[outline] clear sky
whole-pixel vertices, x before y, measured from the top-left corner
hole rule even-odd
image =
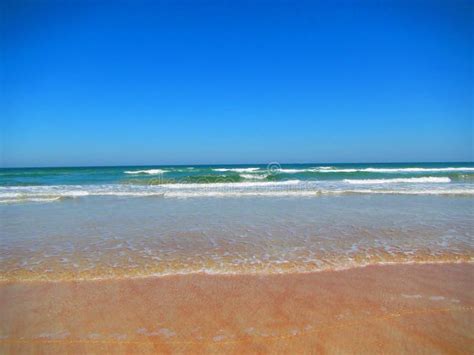
[[[473,161],[473,54],[474,2],[469,0],[383,1],[190,1],[94,1],[2,0],[0,51],[1,65],[0,166],[168,164],[302,162]]]

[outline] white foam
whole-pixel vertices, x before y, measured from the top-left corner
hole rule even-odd
[[[281,168],[275,171],[276,172],[284,174],[290,174],[310,172],[321,173],[351,173],[360,172],[383,173],[412,173],[445,172],[465,172],[474,171],[474,167],[457,167],[435,168],[410,167],[406,168],[376,168],[372,167],[364,168],[341,168],[329,166],[324,166],[320,167],[296,168]],[[251,173],[264,170],[266,170],[258,167],[250,167],[246,168],[212,168],[212,171],[221,172]],[[148,174],[153,175],[165,173],[168,170],[160,169],[150,169],[146,170],[125,171],[126,174]],[[193,167],[188,167],[184,169],[193,169]]]
[[[278,173],[289,173],[287,174],[299,173],[312,171],[315,169],[288,169],[282,168],[277,170]]]
[[[161,197],[165,195],[165,193],[163,192],[135,192],[129,191],[131,192],[124,191],[122,192],[118,191],[116,192],[112,191],[110,192],[100,192],[92,193],[89,195],[96,196],[119,196],[128,197],[153,197],[153,196],[157,197]]]
[[[89,196],[120,196],[131,197],[154,196],[162,196],[165,194],[161,191],[150,191],[142,188],[125,190],[121,185],[92,185],[88,186],[74,185],[58,185],[54,186],[42,186],[20,187],[9,187],[15,192],[4,192],[7,188],[0,188],[0,203],[38,202],[48,202],[57,201],[65,199],[71,199]]]
[[[150,169],[146,170],[142,170],[130,171],[126,171],[123,173],[128,174],[146,174],[153,175],[162,174],[166,172],[166,170],[160,169]]]
[[[32,197],[20,199],[0,199],[0,204],[12,203],[31,202],[52,202],[60,200],[62,198],[59,196],[55,196],[57,197],[43,198],[38,198]]]
[[[217,188],[233,189],[238,188],[261,187],[272,187],[281,186],[296,185],[302,182],[299,180],[288,180],[286,181],[279,181],[257,182],[247,182],[229,183],[225,182],[219,183],[209,183],[205,184],[191,183],[180,184],[182,183],[172,184],[161,185],[167,189],[201,189],[203,190]]]
[[[468,171],[474,171],[474,168],[468,167],[462,167],[456,168],[452,167],[448,167],[446,168],[391,168],[371,168],[361,169],[361,171],[372,172],[382,172],[386,173],[397,172],[445,172]]]
[[[321,192],[331,194],[331,193],[350,194],[374,194],[405,195],[420,195],[459,196],[474,196],[474,189],[443,189],[445,190],[437,189],[427,189],[419,190],[415,189],[397,190],[388,190],[382,189],[378,190],[364,189],[355,189],[351,190],[327,191]]]
[[[420,178],[405,178],[383,179],[361,179],[357,180],[353,179],[346,179],[342,181],[351,184],[379,184],[402,183],[448,183],[452,180],[448,177],[422,177]]]
[[[422,298],[422,296],[418,294],[408,295],[410,294],[402,294],[402,297],[410,299],[418,299]]]
[[[260,170],[260,168],[214,168],[213,171],[224,172],[232,172],[243,173],[254,172]]]
[[[319,168],[319,172],[333,173],[334,172],[343,172],[347,173],[358,172],[388,173],[399,173],[422,172],[446,172],[469,171],[474,171],[474,167],[458,167],[436,168],[370,168],[372,167],[366,168],[329,168],[325,167],[323,168]]]
[[[241,177],[245,179],[260,180],[266,179],[268,175],[264,174],[240,174]]]
[[[467,183],[450,183],[449,177],[428,177],[397,179],[380,179],[329,181],[302,181],[297,179],[285,181],[257,181],[263,179],[265,174],[241,174],[249,181],[237,182],[219,182],[203,184],[197,183],[180,183],[153,185],[116,184],[90,185],[21,186],[0,187],[0,203],[45,202],[82,198],[89,196],[146,197],[209,197],[272,196],[304,196],[317,197],[323,195],[362,194],[437,195],[441,196],[454,195],[463,195],[470,196],[474,195],[474,185]]]
[[[281,191],[273,190],[268,191],[262,190],[240,191],[228,191],[210,190],[205,191],[186,191],[166,192],[165,197],[191,198],[206,197],[254,197],[258,196],[273,197],[299,197],[317,196],[317,192],[309,190],[299,190],[301,191],[293,190],[285,190]]]
[[[361,170],[357,169],[341,169],[329,168],[326,168],[322,169],[316,169],[314,170],[318,172],[329,173],[341,172],[348,173],[357,172]]]
[[[313,168],[295,169],[289,169],[283,168],[278,170],[279,173],[283,173],[292,174],[297,173],[316,172],[330,173],[339,172],[356,172],[360,170],[356,169],[337,169],[330,167],[311,167]]]
[[[436,168],[374,168],[370,167],[366,168],[342,168],[323,166],[325,167],[314,167],[299,169],[290,169],[282,168],[277,171],[280,173],[290,173],[288,174],[297,173],[311,172],[332,173],[350,173],[361,172],[384,173],[412,173],[435,172],[463,172],[474,171],[474,167],[458,167]]]
[[[385,190],[353,189],[351,190],[272,190],[230,191],[209,190],[199,191],[186,191],[166,192],[165,197],[170,198],[174,197],[183,198],[216,197],[250,197],[254,196],[271,197],[315,197],[327,195],[363,194],[388,195],[422,195],[445,196],[474,196],[474,190],[465,190],[461,189],[453,190]]]
[[[86,196],[90,194],[88,191],[80,190],[78,191],[70,191],[64,196],[71,197],[81,197]]]

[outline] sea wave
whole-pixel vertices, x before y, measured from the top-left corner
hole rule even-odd
[[[213,197],[230,198],[253,197],[302,197],[315,198],[323,196],[364,195],[404,195],[437,196],[463,196],[470,197],[474,196],[474,190],[466,189],[436,190],[393,190],[382,189],[378,190],[370,189],[348,189],[346,190],[260,190],[237,191],[207,190],[198,191],[194,190],[190,190],[186,191],[180,190],[164,192],[112,192],[92,193],[83,196],[92,196],[138,198],[196,198]],[[65,201],[79,196],[70,196],[64,194],[60,196],[24,196],[16,198],[0,198],[0,204],[12,204],[34,202],[54,202]]]
[[[125,174],[143,174],[156,175],[165,173],[168,170],[158,169],[147,169],[149,170],[144,170],[128,171],[124,171]]]
[[[269,176],[266,174],[240,174],[240,178],[241,177],[245,179],[256,180],[263,180],[267,178]]]
[[[333,181],[303,181],[299,180],[275,181],[256,181],[230,182],[200,183],[172,183],[160,185],[135,185],[119,184],[97,185],[71,185],[0,187],[0,203],[40,202],[59,201],[89,197],[163,197],[168,198],[179,197],[233,197],[256,196],[305,196],[314,197],[326,195],[363,194],[437,195],[442,196],[452,195],[474,196],[474,185],[467,183],[449,183],[449,178],[432,177],[430,178],[391,179],[380,179]],[[358,188],[358,184],[365,187]]]
[[[211,169],[214,171],[223,172],[231,172],[242,173],[255,172],[260,170],[260,168],[254,167],[250,168],[215,168]]]
[[[290,168],[281,168],[275,172],[285,174],[308,173],[355,173],[359,172],[374,173],[424,173],[435,172],[433,173],[442,172],[467,172],[474,171],[474,168],[470,167],[458,167],[436,168],[374,168],[370,167],[366,168],[348,168],[326,167],[311,167],[307,168],[296,169]]]
[[[170,184],[165,185],[165,189],[199,189],[203,190],[217,188],[226,189],[251,188],[256,187],[260,188],[277,187],[282,187],[294,185],[303,184],[303,182],[299,180],[288,180],[284,181],[280,181],[250,182],[242,182],[230,183],[224,182],[220,183],[198,184],[193,184],[189,183],[183,184],[182,183]]]
[[[300,173],[318,171],[314,168],[300,169],[295,169],[281,168],[275,171],[278,173],[285,173],[289,174]]]
[[[335,168],[313,169],[314,171],[330,173],[339,172],[347,173],[360,172],[385,173],[409,173],[438,172],[463,172],[474,171],[474,167],[458,167],[436,168],[381,168],[374,168],[371,167],[367,168]]]
[[[279,173],[295,174],[296,173],[352,173],[360,172],[375,173],[408,173],[451,172],[467,172],[474,171],[474,167],[458,167],[436,168],[375,168],[371,167],[365,168],[344,168],[330,167],[324,166],[326,167],[313,167],[298,169],[282,168],[277,171]]]
[[[342,180],[345,182],[351,184],[381,184],[404,183],[451,183],[451,179],[448,177],[422,177],[418,178],[405,178],[383,179],[348,179]]]

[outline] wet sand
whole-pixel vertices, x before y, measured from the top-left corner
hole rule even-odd
[[[445,264],[440,265],[408,265],[374,266],[343,271],[265,276],[184,275],[155,278],[92,281],[44,282],[5,282],[0,284],[1,323],[0,328],[0,353],[152,353],[194,353],[199,352],[222,353],[406,353],[474,353],[474,264]]]

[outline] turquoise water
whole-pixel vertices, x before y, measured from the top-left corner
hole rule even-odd
[[[318,196],[322,194],[342,194],[347,193],[368,194],[372,193],[403,194],[472,195],[474,191],[474,163],[416,163],[394,164],[287,164],[272,163],[263,165],[175,166],[138,166],[104,167],[46,168],[0,169],[0,202],[5,203],[40,202],[58,201],[68,198],[83,198],[89,196],[154,196],[167,197],[238,196],[252,195],[269,196],[297,195]]]

